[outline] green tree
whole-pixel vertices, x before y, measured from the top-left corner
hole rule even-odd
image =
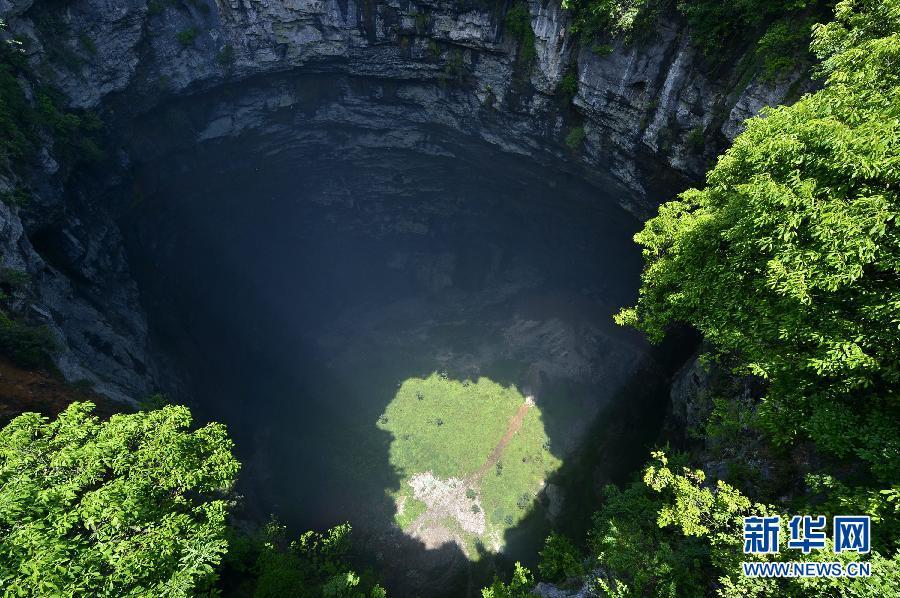
[[[231,529],[229,535],[229,550],[224,563],[223,580],[237,580],[236,584],[228,584],[229,589],[236,590],[236,595],[251,595],[256,598],[337,596],[351,598],[383,598],[387,595],[370,569],[360,574],[348,563],[348,552],[351,546],[350,538],[351,528],[349,524],[342,524],[323,532],[306,531],[295,540],[289,540],[287,528],[273,519],[260,531],[249,534]]]
[[[724,48],[738,46],[743,42],[760,37],[761,26],[779,18],[794,26],[789,33],[782,29],[771,34],[765,45],[770,52],[765,70],[771,77],[782,64],[774,64],[773,42],[778,41],[778,58],[802,53],[802,40],[808,39],[809,27],[803,20],[811,12],[817,12],[828,3],[821,0],[732,0],[725,2],[721,0],[678,0],[674,3],[678,13],[687,21],[691,39],[707,56],[708,60],[721,60],[733,55]],[[584,43],[590,43],[595,36],[624,38],[628,42],[654,31],[660,14],[667,14],[673,3],[668,0],[563,0],[562,5],[573,14],[573,31],[582,36]]]
[[[610,488],[602,510],[597,514],[589,538],[589,546],[599,575],[593,582],[610,596],[643,595],[679,597],[714,594],[731,598],[751,596],[887,596],[900,582],[900,552],[888,559],[875,551],[870,557],[873,577],[861,580],[849,578],[821,579],[772,579],[745,577],[740,563],[755,558],[742,552],[742,521],[744,516],[776,514],[774,507],[752,502],[733,487],[722,481],[710,485],[702,471],[671,465],[665,454],[656,452],[650,465],[645,469],[643,479],[623,492]],[[856,560],[858,555],[835,555],[830,546],[806,556],[783,547],[780,555],[758,555],[757,560]],[[786,517],[782,515],[782,538],[788,537]]]
[[[619,314],[618,321],[636,326],[658,341],[672,322],[693,324],[721,352],[737,355],[745,371],[767,380],[767,396],[760,408],[760,422],[776,442],[787,443],[807,437],[838,458],[859,457],[883,483],[900,480],[900,398],[897,393],[900,374],[900,234],[897,217],[900,204],[900,0],[844,1],[838,4],[835,23],[815,28],[813,49],[822,60],[825,87],[788,107],[773,108],[753,120],[708,175],[706,188],[686,190],[677,200],[664,205],[636,237],[646,259],[638,305]]]
[[[51,141],[54,157],[64,165],[64,173],[68,174],[72,166],[80,163],[100,161],[103,157],[96,140],[102,129],[102,122],[92,113],[66,111],[64,96],[41,85],[31,71],[22,43],[14,39],[0,41],[0,171],[13,170],[34,159],[39,148]],[[5,23],[0,19],[0,32],[5,30]]]
[[[543,548],[539,554],[540,558],[539,571],[541,578],[550,581],[563,581],[569,578],[581,576],[584,572],[581,555],[570,539],[553,531],[546,539]]]
[[[682,595],[685,581],[661,575],[676,570],[667,554],[681,555],[684,539],[697,538],[702,573],[692,579],[708,590],[713,584],[723,596],[887,595],[900,584],[898,520],[900,488],[900,403],[897,393],[900,376],[900,233],[897,229],[900,194],[900,0],[845,0],[837,4],[834,22],[814,27],[812,49],[821,61],[824,88],[790,106],[771,109],[746,123],[746,129],[709,173],[704,189],[691,189],[663,207],[636,237],[647,261],[637,306],[620,312],[617,321],[638,327],[659,341],[673,322],[693,325],[742,373],[755,375],[766,382],[766,396],[749,418],[737,413],[739,420],[751,422],[777,444],[785,445],[809,439],[844,466],[840,478],[821,470],[806,476],[811,491],[828,497],[812,507],[803,496],[795,497],[792,509],[829,515],[849,512],[870,514],[873,522],[872,579],[764,580],[743,577],[739,571],[737,516],[774,510],[772,506],[754,505],[728,484],[708,485],[701,471],[674,472],[661,454],[648,469],[643,482],[659,496],[649,499],[642,488],[616,503],[622,513],[657,509],[660,532],[648,532],[638,517],[628,517],[611,532],[616,518],[601,515],[596,554],[611,574],[609,586],[616,591],[628,585]],[[616,573],[630,568],[663,573],[639,579]],[[827,549],[804,558],[835,558]],[[778,558],[801,558],[789,553]]]
[[[582,145],[586,137],[586,133],[583,126],[579,126],[571,129],[564,139],[566,144],[572,151],[578,150]]]
[[[518,562],[516,562],[514,571],[511,579],[508,584],[503,583],[498,577],[495,577],[491,585],[482,589],[482,598],[528,598],[530,595],[535,583],[532,573]]]
[[[655,8],[656,3],[651,0],[563,0],[562,7],[574,12],[574,22],[573,29],[577,32],[592,36],[602,32],[614,36],[622,34],[629,37],[634,30],[640,18],[646,16],[645,12],[650,8]]]
[[[10,359],[19,366],[27,368],[35,368],[49,365],[51,361],[51,355],[57,347],[56,341],[49,329],[44,326],[34,326],[10,317],[0,308],[0,353]],[[0,296],[0,302],[4,297]]]
[[[518,57],[519,62],[524,65],[529,66],[536,57],[535,38],[531,23],[531,16],[527,5],[523,3],[517,3],[508,9],[505,19],[505,26],[507,30],[520,44],[520,51]]]
[[[794,21],[798,20],[796,13],[819,3],[817,0],[733,0],[725,3],[720,0],[678,0],[677,5],[679,11],[688,22],[692,36],[698,45],[711,56],[720,53],[723,45],[734,39],[740,39],[764,21],[779,16],[787,16]],[[806,33],[808,28],[796,27]]]
[[[188,596],[210,586],[227,544],[225,536],[228,495],[240,466],[231,453],[232,445],[222,424],[213,424],[191,431],[191,413],[184,407],[169,406],[157,411],[115,415],[105,422],[92,415],[92,403],[74,403],[52,421],[35,413],[23,413],[0,431],[0,585],[7,595],[54,596]]]
[[[599,569],[602,573],[596,583],[609,595],[693,596],[702,594],[710,578],[708,565],[710,553],[709,544],[694,535],[676,534],[658,524],[659,511],[664,505],[663,499],[642,481],[636,481],[622,491],[611,484],[605,488],[602,508],[595,514],[588,536],[588,547],[592,562],[591,569]]]
[[[176,38],[179,43],[183,46],[187,47],[192,45],[196,39],[198,35],[197,29],[193,27],[189,27],[180,31],[176,34]]]
[[[11,160],[20,160],[31,157],[35,149],[35,136],[34,132],[35,122],[33,111],[18,79],[18,75],[25,62],[24,54],[20,44],[12,40],[0,40],[0,168],[7,169]],[[0,18],[0,31],[5,35],[6,23]]]

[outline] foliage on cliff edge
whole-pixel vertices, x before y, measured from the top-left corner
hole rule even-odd
[[[889,596],[900,586],[900,233],[900,0],[843,0],[837,4],[834,22],[814,27],[811,50],[820,58],[824,88],[788,107],[771,108],[753,120],[708,174],[705,188],[688,190],[662,208],[634,238],[642,246],[646,264],[637,305],[618,314],[618,323],[636,326],[658,341],[673,324],[687,324],[702,332],[716,360],[735,368],[735,375],[761,381],[763,399],[718,395],[699,450],[671,457],[657,451],[641,479],[624,489],[609,487],[589,533],[583,562],[590,574],[568,582],[614,596]],[[871,578],[769,579],[743,577],[739,563],[746,560],[845,560],[831,546],[807,555],[791,550],[756,557],[743,554],[741,521],[745,515],[796,515],[869,515],[872,519]],[[790,472],[792,491],[776,492],[772,483],[760,484],[719,465],[746,466],[747,441],[760,445],[772,468]],[[690,464],[692,459],[713,465],[714,477]],[[557,562],[542,562],[541,570],[558,571]],[[555,551],[545,551],[544,559],[557,557]]]
[[[900,379],[900,229],[900,1],[885,0],[876,2],[841,2],[835,23],[816,28],[813,48],[823,60],[826,87],[788,107],[774,108],[747,122],[747,127],[708,175],[706,188],[686,190],[677,200],[664,205],[636,237],[647,263],[637,307],[620,312],[619,321],[642,329],[653,339],[660,339],[669,324],[681,322],[694,326],[721,351],[737,355],[745,372],[766,379],[769,391],[761,409],[762,424],[777,443],[790,444],[809,437],[821,449],[840,457],[861,459],[881,481],[900,480],[900,399],[897,392]]]
[[[825,87],[788,107],[774,108],[747,122],[747,128],[708,174],[705,188],[685,191],[677,200],[664,205],[635,238],[643,246],[646,265],[637,307],[623,310],[617,318],[659,340],[672,323],[687,323],[699,329],[720,355],[728,355],[740,372],[763,379],[767,392],[750,418],[765,440],[785,451],[805,443],[822,455],[823,467],[807,471],[807,495],[794,499],[792,511],[867,514],[873,516],[877,569],[896,584],[898,567],[900,490],[900,236],[900,5],[897,0],[846,0],[837,4],[835,21],[814,28],[812,49],[821,60]],[[703,536],[707,553],[700,560],[721,594],[832,593],[847,595],[882,595],[879,578],[853,583],[835,581],[810,585],[799,581],[744,587],[709,535],[683,528],[684,536]],[[683,517],[686,502],[674,511],[659,510],[662,528],[675,520],[663,521],[665,511]],[[716,510],[708,501],[698,504],[701,516],[713,516]],[[705,489],[702,479],[695,479],[696,492],[723,492]]]
[[[34,413],[22,414],[0,432],[0,587],[13,595],[186,596],[209,586],[226,547],[225,521],[228,505],[227,494],[240,467],[230,452],[232,445],[221,425],[215,423],[190,432],[191,414],[184,407],[167,407],[158,411],[116,415],[104,423],[91,414],[91,403],[74,403],[53,422]]]

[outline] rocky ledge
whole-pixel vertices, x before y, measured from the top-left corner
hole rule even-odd
[[[691,41],[690,33],[677,18],[661,18],[654,34],[633,44],[614,39],[600,52],[572,36],[568,13],[554,0],[527,0],[534,40],[532,53],[507,30],[507,5],[479,1],[329,0],[130,0],[33,3],[29,0],[0,0],[0,17],[7,23],[7,34],[21,40],[36,75],[63,92],[72,107],[97,111],[108,125],[120,167],[141,158],[125,135],[147,115],[165,106],[206,98],[205,123],[191,131],[194,143],[239,133],[260,124],[266,110],[283,110],[302,96],[284,81],[297,76],[326,76],[340,82],[333,98],[321,102],[315,118],[356,124],[379,121],[378,136],[392,129],[391,119],[445,127],[486,141],[507,152],[554,164],[585,178],[610,176],[630,191],[622,202],[639,217],[652,213],[653,207],[701,176],[710,161],[740,130],[743,119],[810,87],[800,70],[771,84],[751,75],[745,60],[734,60],[731,67],[712,69]],[[34,282],[27,308],[30,318],[48,324],[65,343],[58,365],[68,379],[89,379],[101,391],[117,399],[142,396],[159,385],[161,367],[147,339],[147,327],[113,216],[89,194],[63,181],[49,146],[37,172],[0,180],[0,191],[27,184],[39,210],[1,207],[0,228],[4,229],[2,266],[28,270]],[[363,98],[354,93],[353,79],[374,81]],[[422,146],[414,132],[395,137],[412,149]],[[579,84],[573,97],[562,87],[574,77]],[[101,188],[122,182],[118,179],[93,183]]]

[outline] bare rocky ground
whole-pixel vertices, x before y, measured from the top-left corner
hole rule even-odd
[[[406,531],[409,535],[422,541],[428,549],[436,548],[448,542],[454,542],[466,553],[466,544],[457,532],[449,530],[447,524],[450,521],[457,523],[461,531],[481,537],[485,533],[486,525],[483,509],[477,497],[473,500],[466,497],[466,491],[473,486],[460,478],[439,479],[430,472],[416,473],[408,482],[413,489],[415,498],[426,504],[426,511],[416,518]],[[479,507],[477,512],[472,509],[472,505]]]
[[[0,356],[0,428],[22,412],[37,412],[48,417],[55,417],[74,401],[88,401],[95,404],[95,414],[103,418],[127,409],[127,406],[114,402],[82,385],[68,383],[61,379],[60,375],[45,369],[26,369],[18,366],[5,357]]]

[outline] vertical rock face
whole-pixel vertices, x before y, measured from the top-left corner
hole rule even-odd
[[[350,126],[370,126],[378,139],[397,139],[414,149],[423,147],[411,126],[435,124],[486,140],[502,150],[557,164],[581,177],[613,177],[631,192],[625,206],[640,216],[649,215],[657,203],[702,175],[709,161],[741,130],[741,120],[807,86],[800,71],[773,85],[745,76],[736,65],[711,77],[684,26],[670,15],[661,20],[654,35],[637,43],[614,42],[607,53],[582,44],[569,32],[569,17],[556,0],[528,0],[534,43],[533,60],[507,32],[503,12],[475,0],[227,0],[174,3],[150,0],[78,0],[66,3],[33,3],[28,0],[0,0],[0,14],[10,33],[26,41],[27,58],[43,79],[65,93],[72,107],[99,110],[121,132],[142,115],[171,101],[222,95],[220,105],[196,133],[195,142],[236,134],[266,120],[262,115],[314,100],[276,83],[270,90],[258,82],[301,73],[379,81],[379,92],[355,98],[352,83],[330,90],[343,99],[322,104],[314,120],[342,120]],[[2,207],[0,226],[10,233],[3,241],[3,263],[27,269],[35,280],[32,316],[56,329],[66,347],[58,364],[67,378],[89,378],[115,398],[143,396],[158,384],[144,321],[114,220],[93,197],[76,198],[60,179],[49,153],[42,167],[22,181],[0,180],[6,190],[26,182],[40,207],[23,223],[18,208]],[[578,90],[571,102],[561,96],[560,84],[568,72],[577,74]],[[580,127],[585,135],[581,147],[566,148],[565,135]]]
[[[693,356],[676,375],[672,381],[670,394],[672,409],[672,416],[678,424],[678,428],[694,432],[700,432],[703,424],[707,419],[712,409],[712,399],[714,393],[710,390],[713,385],[714,374],[709,367],[702,364],[698,356]]]
[[[542,93],[550,95],[555,92],[566,70],[570,68],[574,50],[576,49],[576,40],[567,32],[570,24],[567,12],[557,3],[552,1],[547,3],[536,1],[529,4],[532,15],[532,26],[535,36],[535,47],[537,59],[536,67],[532,72],[531,82],[535,89]]]
[[[139,303],[137,289],[129,273],[118,228],[107,215],[95,211],[76,214],[68,208],[58,211],[59,222],[23,223],[19,210],[0,201],[0,268],[29,273],[32,288],[18,297],[15,305],[30,322],[47,326],[61,342],[55,364],[68,381],[88,381],[98,391],[116,400],[128,402],[150,395],[156,387],[158,374],[147,345],[147,325]],[[57,197],[52,190],[44,190],[43,198]],[[38,208],[52,210],[53,206],[45,204]],[[32,227],[31,239],[26,232]]]
[[[13,32],[29,39],[32,63],[41,65],[49,55],[71,54],[65,65],[51,63],[52,79],[66,93],[75,107],[94,108],[113,97],[133,109],[147,109],[175,95],[182,95],[265,74],[295,70],[306,72],[337,72],[390,79],[451,80],[464,91],[484,98],[487,89],[498,102],[482,108],[484,112],[495,109],[552,121],[560,117],[559,102],[551,102],[566,71],[577,68],[579,90],[573,102],[587,134],[587,145],[578,159],[587,166],[604,168],[611,159],[614,174],[640,197],[648,192],[640,161],[661,164],[691,178],[701,176],[709,159],[742,129],[740,123],[764,106],[781,102],[790,91],[804,90],[799,71],[774,84],[753,79],[734,90],[742,75],[737,66],[718,68],[714,78],[683,24],[669,15],[661,19],[654,34],[638,42],[617,41],[602,50],[578,42],[569,31],[569,16],[555,0],[529,1],[535,49],[533,64],[522,64],[517,41],[505,33],[504,15],[477,2],[376,0],[356,3],[351,0],[294,0],[290,2],[229,1],[217,3],[201,0],[180,5],[162,2],[81,0],[60,10],[7,0],[6,17]],[[479,114],[459,127],[477,134]],[[560,144],[562,129],[556,128],[544,142]],[[46,13],[54,10],[54,36],[49,35]],[[645,198],[645,208],[661,198]]]

